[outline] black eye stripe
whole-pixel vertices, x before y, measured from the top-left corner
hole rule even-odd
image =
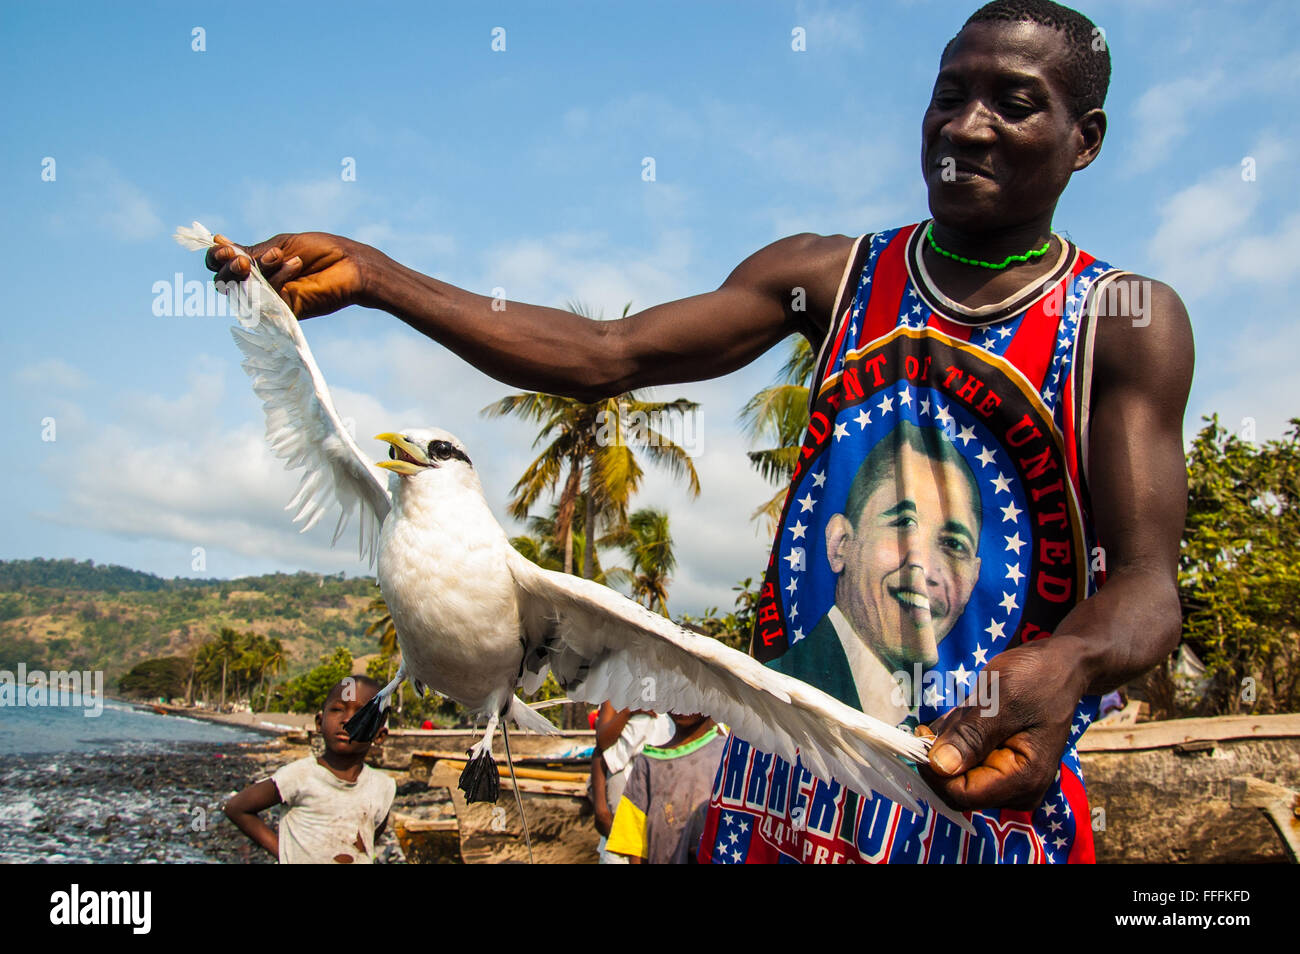
[[[427,453],[429,457],[444,460],[452,458],[459,459],[472,466],[471,462],[467,455],[453,444],[443,440],[434,440],[428,446]]]

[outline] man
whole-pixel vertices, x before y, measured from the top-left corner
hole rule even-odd
[[[795,538],[805,513],[827,520],[825,485],[849,480],[862,459],[835,446],[897,417],[940,424],[978,453],[982,489],[994,495],[1009,532],[998,532],[1001,564],[976,595],[986,637],[964,659],[942,662],[956,676],[967,663],[999,678],[998,707],[933,705],[935,743],[923,772],[949,804],[971,812],[978,837],[849,791],[731,740],[721,769],[700,860],[723,860],[710,847],[743,824],[744,860],[1092,860],[1087,806],[1072,747],[1102,694],[1146,671],[1173,650],[1181,628],[1175,569],[1187,495],[1181,426],[1194,360],[1187,310],[1168,286],[1101,264],[1050,230],[1054,209],[1071,176],[1095,161],[1105,136],[1109,54],[1088,19],[1044,0],[999,0],[975,13],[945,50],[922,128],[922,164],[933,221],[861,237],[797,235],[774,243],[741,263],[715,292],[657,306],[620,321],[594,322],[559,310],[509,302],[505,321],[491,301],[402,267],[368,246],[321,233],[278,236],[248,249],[296,313],[305,319],[357,303],[386,310],[508,384],[594,401],[629,389],[723,375],[747,363],[790,334],[801,333],[821,349],[809,431],[768,570],[752,651],[769,662],[803,636],[795,598],[807,564]],[[241,279],[250,269],[245,253],[224,247],[208,259],[219,280]],[[1121,300],[1141,318],[1110,307]]]
[[[834,604],[813,630],[772,663],[775,669],[812,684],[877,718],[897,724],[906,722],[915,693],[908,690],[917,665],[928,668],[939,662],[938,647],[962,615],[980,574],[979,544],[982,520],[978,482],[956,447],[938,427],[919,427],[904,419],[870,450],[850,485],[843,511],[830,517],[825,530],[826,564],[837,577]]]

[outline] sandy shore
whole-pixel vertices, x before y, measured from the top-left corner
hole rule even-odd
[[[208,709],[193,707],[184,708],[180,707],[164,706],[170,714],[233,725],[276,736],[288,731],[311,730],[315,728],[315,714],[276,712],[235,712],[223,713]]]

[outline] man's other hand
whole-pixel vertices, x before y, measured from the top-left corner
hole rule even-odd
[[[1087,683],[1075,661],[1073,639],[1051,637],[1009,649],[993,658],[977,678],[990,679],[996,671],[998,680],[992,696],[997,706],[983,706],[974,692],[968,704],[950,710],[920,734],[935,734],[928,766],[920,766],[923,776],[949,805],[960,810],[999,808],[1033,810],[1056,778],[1062,753],[1069,738],[1074,711]]]
[[[245,248],[237,246],[223,235],[213,236],[219,244],[208,251],[204,264],[215,273],[215,282],[243,281],[251,274],[250,257],[257,259],[262,273],[300,320],[334,312],[352,304],[364,304],[370,265],[380,254],[368,246],[329,233],[309,232],[277,235],[268,240]]]

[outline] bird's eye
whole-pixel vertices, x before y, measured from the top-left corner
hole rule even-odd
[[[429,456],[441,459],[451,456],[453,449],[451,445],[446,441],[440,440],[431,441],[427,451]]]

